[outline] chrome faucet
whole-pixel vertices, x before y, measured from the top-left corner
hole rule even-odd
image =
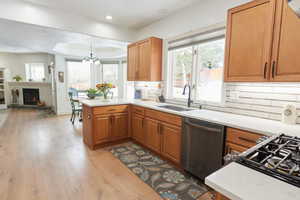
[[[187,86],[189,88],[188,99],[187,106],[189,107],[192,105],[190,104],[194,102],[191,100],[191,91],[192,87],[188,84],[187,83],[184,87],[183,91],[183,95],[185,95]]]

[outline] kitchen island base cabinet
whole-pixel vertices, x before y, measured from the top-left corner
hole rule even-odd
[[[110,106],[96,107],[92,108],[84,105],[83,108],[83,139],[86,145],[87,144],[89,148],[94,149],[99,146],[103,146],[103,145],[116,143],[129,137],[128,131],[129,129],[129,124],[128,105],[114,106]]]

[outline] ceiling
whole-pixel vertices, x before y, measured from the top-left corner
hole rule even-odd
[[[23,0],[21,1],[29,2],[33,4],[40,5],[52,8],[59,10],[64,11],[83,16],[99,21],[103,21],[114,24],[136,29],[141,28],[165,17],[181,9],[200,1],[198,0]],[[106,15],[110,15],[114,18],[110,21],[106,20],[105,17]]]
[[[1,32],[0,37],[0,52],[21,53],[43,52],[48,53],[57,54],[55,53],[62,54],[68,56],[80,57],[84,57],[88,55],[90,50],[91,43],[95,52],[100,58],[108,58],[121,57],[126,56],[127,43],[123,42],[99,38],[89,36],[84,34],[74,33],[48,28],[32,25],[20,23],[2,19],[0,19],[0,30],[6,30]]]

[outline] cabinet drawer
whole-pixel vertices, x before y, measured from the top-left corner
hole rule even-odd
[[[128,105],[117,105],[115,106],[109,106],[97,107],[93,108],[93,114],[100,115],[105,114],[116,113],[127,112],[128,110]]]
[[[132,109],[133,113],[134,113],[144,116],[145,112],[145,109],[143,107],[137,106],[133,106]]]
[[[161,121],[178,126],[182,126],[182,118],[176,115],[170,114],[163,112],[158,111],[149,109],[145,109],[145,113],[146,117],[147,117]]]
[[[229,128],[227,128],[227,141],[235,144],[242,145],[242,146],[250,148],[256,145],[256,141],[261,137],[262,137],[262,135],[255,133],[245,131],[237,129]]]

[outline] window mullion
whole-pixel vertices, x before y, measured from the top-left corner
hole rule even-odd
[[[198,53],[197,55],[198,50],[197,46],[193,46],[193,50],[192,63],[192,73],[191,88],[192,88],[191,97],[192,100],[195,100],[197,87],[196,80],[197,82],[197,57]]]

